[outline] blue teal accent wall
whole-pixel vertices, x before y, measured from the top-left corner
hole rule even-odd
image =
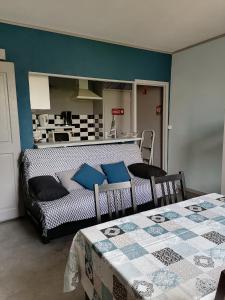
[[[33,148],[32,123],[32,118],[30,106],[28,80],[28,71],[34,72],[51,73],[112,79],[127,80],[141,79],[161,81],[170,81],[171,65],[171,55],[157,52],[144,50],[81,38],[60,34],[18,26],[0,23],[0,48],[6,49],[7,60],[13,62],[15,67],[19,117],[21,141],[21,145],[22,149]]]

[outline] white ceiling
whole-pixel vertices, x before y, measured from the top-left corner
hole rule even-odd
[[[170,53],[225,33],[225,0],[60,0],[0,0],[0,17],[1,21],[16,23],[29,26],[76,35],[147,49],[151,49]]]

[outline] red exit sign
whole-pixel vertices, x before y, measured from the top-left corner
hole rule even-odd
[[[112,115],[124,115],[124,109],[122,108],[112,108]]]

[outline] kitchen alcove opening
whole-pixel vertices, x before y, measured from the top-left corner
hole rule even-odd
[[[78,140],[78,135],[80,134],[80,138],[90,140],[103,138],[110,132],[112,120],[112,109],[122,109],[123,114],[114,115],[117,131],[117,136],[128,136],[133,130],[132,103],[132,82],[126,82],[95,80],[81,78],[68,78],[57,76],[53,76],[34,73],[29,73],[30,93],[30,98],[32,111],[34,138],[40,128],[42,135],[39,135],[40,142],[49,142],[48,133],[54,126],[61,129],[65,126],[70,126],[74,127],[74,132],[79,131],[84,133],[76,133]],[[89,130],[85,129],[85,123],[89,123]],[[43,121],[44,116],[46,116],[46,122]],[[94,120],[92,126],[90,118]],[[69,130],[69,127],[62,129]],[[85,133],[86,130],[91,133]],[[40,125],[40,118],[42,122]]]

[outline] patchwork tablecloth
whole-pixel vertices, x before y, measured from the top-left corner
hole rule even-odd
[[[216,289],[221,271],[225,268],[225,198],[218,194],[210,194],[168,206],[151,210],[94,226],[79,231],[73,240],[65,272],[64,291],[73,291],[80,281],[90,299],[99,300],[167,299],[214,299]]]

